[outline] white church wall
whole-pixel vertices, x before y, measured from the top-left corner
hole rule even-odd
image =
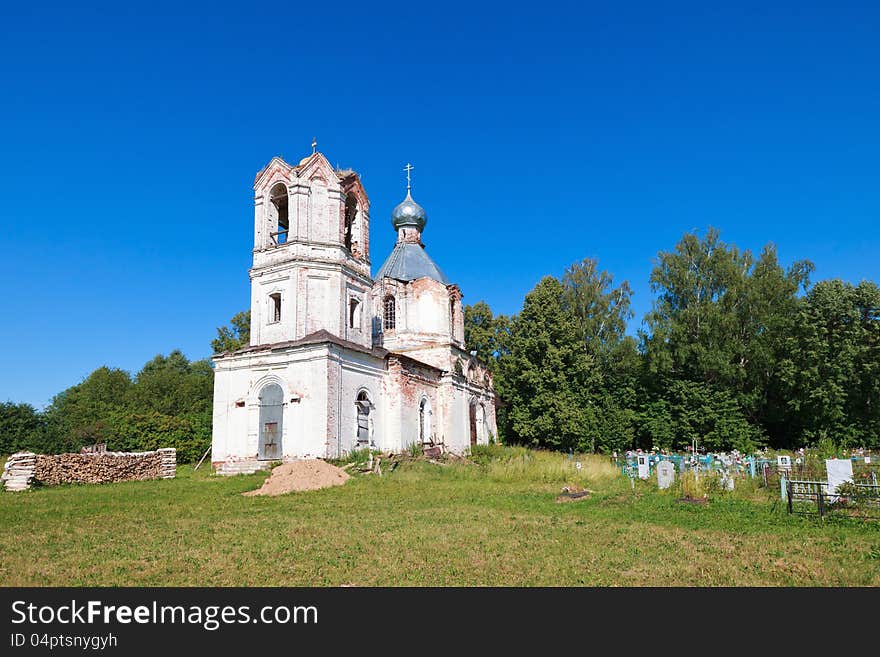
[[[406,326],[412,333],[425,333],[448,338],[451,332],[451,324],[449,314],[449,300],[446,287],[442,284],[429,278],[422,278],[411,282],[408,298]]]
[[[303,347],[278,353],[243,354],[218,360],[215,372],[214,422],[212,444],[212,462],[217,463],[232,459],[257,459],[259,444],[259,395],[264,386],[274,382],[280,385],[284,394],[281,434],[281,446],[283,459],[324,457],[326,452],[327,394],[327,346],[319,345],[313,348]]]
[[[269,273],[254,280],[252,286],[252,330],[256,327],[259,341],[257,345],[294,339],[295,330],[296,312],[295,276],[288,270],[276,273]],[[276,319],[274,301],[271,295],[280,295],[280,318]]]
[[[335,404],[331,404],[329,411],[332,435],[336,437],[336,453],[346,453],[363,446],[357,443],[357,422],[358,416],[356,402],[361,391],[366,393],[372,405],[369,415],[369,423],[370,437],[376,449],[383,450],[390,449],[384,429],[386,424],[384,390],[383,382],[385,375],[385,360],[350,350],[341,350],[331,363],[331,378],[334,372],[340,383],[334,388],[337,392]]]
[[[468,392],[450,376],[445,387],[448,400],[448,413],[446,419],[446,443],[449,450],[458,453],[462,453],[469,448],[470,444],[468,404]]]

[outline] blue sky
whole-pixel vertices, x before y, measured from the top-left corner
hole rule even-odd
[[[394,245],[388,214],[405,193],[403,164],[414,163],[413,195],[429,212],[424,240],[435,262],[463,289],[466,304],[485,299],[496,312],[516,313],[525,295],[544,274],[560,275],[570,263],[589,256],[635,289],[633,333],[652,300],[648,279],[657,251],[671,249],[685,231],[717,226],[725,240],[755,251],[775,241],[784,264],[805,257],[817,264],[814,278],[880,279],[880,10],[876,3],[687,3],[482,3],[356,3],[212,4],[154,3],[77,7],[44,3],[0,9],[0,280],[4,281],[0,335],[0,399],[42,404],[104,363],[136,372],[150,357],[180,347],[190,358],[208,357],[216,328],[249,303],[253,176],[275,154],[294,161],[309,153],[313,136],[332,163],[359,171],[371,200],[373,272]]]

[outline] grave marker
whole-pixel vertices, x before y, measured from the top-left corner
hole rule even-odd
[[[675,480],[675,469],[673,463],[669,461],[663,461],[658,464],[656,469],[657,475],[658,487],[661,489],[669,488]]]
[[[647,479],[649,476],[649,465],[647,457],[644,455],[638,455],[637,459],[638,467],[638,475],[640,479]]]
[[[721,482],[721,487],[725,490],[730,491],[734,491],[734,480],[730,473],[725,470],[722,474],[720,484]]]
[[[829,495],[837,492],[838,486],[844,483],[853,483],[853,476],[852,463],[850,459],[826,459],[826,466]]]

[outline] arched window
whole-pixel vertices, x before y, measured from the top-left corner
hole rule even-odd
[[[281,311],[282,307],[281,298],[281,293],[274,293],[269,295],[269,323],[276,323],[281,321]]]
[[[355,329],[360,327],[360,314],[359,310],[360,306],[359,300],[355,298],[351,298],[349,304],[349,328]]]
[[[396,305],[395,298],[390,295],[385,297],[383,307],[383,328],[386,330],[391,330],[395,329],[396,323]]]
[[[363,390],[357,394],[356,404],[357,418],[357,443],[361,445],[368,445],[370,442],[370,416],[372,405],[366,390]]]
[[[350,196],[346,199],[344,215],[344,225],[343,236],[345,248],[350,251],[352,250],[354,225],[357,211],[357,202],[355,196]]]
[[[286,186],[282,183],[278,183],[270,190],[270,202],[274,208],[277,219],[277,223],[274,231],[270,233],[275,244],[281,244],[286,243],[289,231],[288,194]]]

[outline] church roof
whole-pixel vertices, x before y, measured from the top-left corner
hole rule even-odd
[[[380,347],[368,348],[337,336],[324,329],[320,329],[299,339],[256,345],[249,345],[234,351],[228,351],[221,354],[215,354],[215,357],[281,349],[319,344],[331,343],[347,349],[372,355],[378,358],[384,358],[390,352]]]
[[[412,281],[423,277],[427,277],[440,282],[445,285],[449,285],[450,281],[429,256],[421,244],[401,241],[396,244],[392,252],[376,274],[375,279],[390,278],[403,281]]]
[[[320,329],[299,339],[259,345],[249,345],[237,350],[225,352],[212,356],[216,359],[228,356],[235,356],[264,351],[272,351],[298,347],[322,344],[333,344],[348,350],[368,354],[376,358],[384,359],[390,356],[415,363],[420,366],[442,372],[442,369],[413,357],[404,353],[390,351],[381,347],[375,346],[371,348],[367,348],[359,344],[341,338],[324,329]]]

